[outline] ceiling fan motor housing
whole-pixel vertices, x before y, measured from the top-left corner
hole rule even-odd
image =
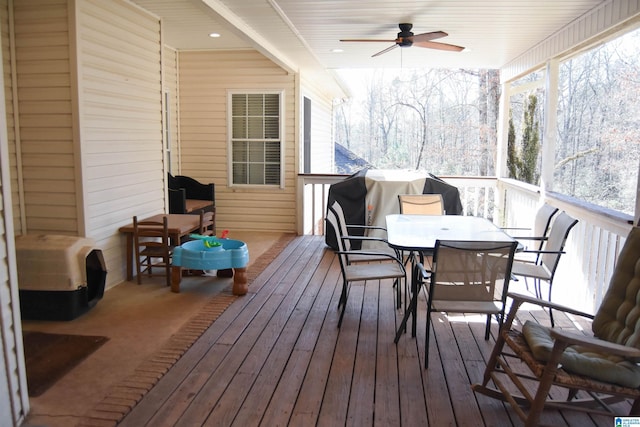
[[[412,28],[412,24],[408,23],[400,23],[399,27],[401,31],[397,35],[397,44],[401,47],[409,47],[413,45],[413,38],[414,34],[410,31]]]

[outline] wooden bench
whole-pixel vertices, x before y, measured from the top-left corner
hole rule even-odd
[[[192,178],[187,176],[178,175],[174,176],[168,173],[169,214],[193,214],[198,215],[202,212],[213,212],[213,231],[215,234],[215,186],[213,183],[203,184]]]

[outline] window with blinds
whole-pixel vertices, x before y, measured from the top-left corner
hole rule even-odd
[[[266,93],[245,93],[231,92],[230,96],[231,162],[231,184],[236,185],[281,185],[282,141],[281,137],[282,111],[281,100],[282,94],[278,92]]]

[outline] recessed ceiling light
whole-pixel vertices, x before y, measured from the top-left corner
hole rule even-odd
[[[336,49],[332,49],[331,52],[336,53],[340,53],[344,52],[344,50],[340,48],[334,48]]]
[[[217,38],[221,36],[219,33],[218,33],[213,32],[209,34],[209,37],[213,38]]]

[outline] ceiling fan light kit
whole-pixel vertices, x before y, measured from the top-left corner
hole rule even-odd
[[[380,42],[394,43],[393,45],[383,50],[372,55],[374,57],[381,55],[394,49],[399,46],[402,47],[409,47],[414,46],[433,49],[459,52],[465,49],[463,47],[450,44],[431,41],[433,40],[448,36],[447,32],[439,31],[429,32],[416,35],[411,31],[413,25],[410,23],[399,23],[400,32],[397,33],[397,38],[393,40],[365,39],[341,39],[340,42],[371,42],[382,43]]]

